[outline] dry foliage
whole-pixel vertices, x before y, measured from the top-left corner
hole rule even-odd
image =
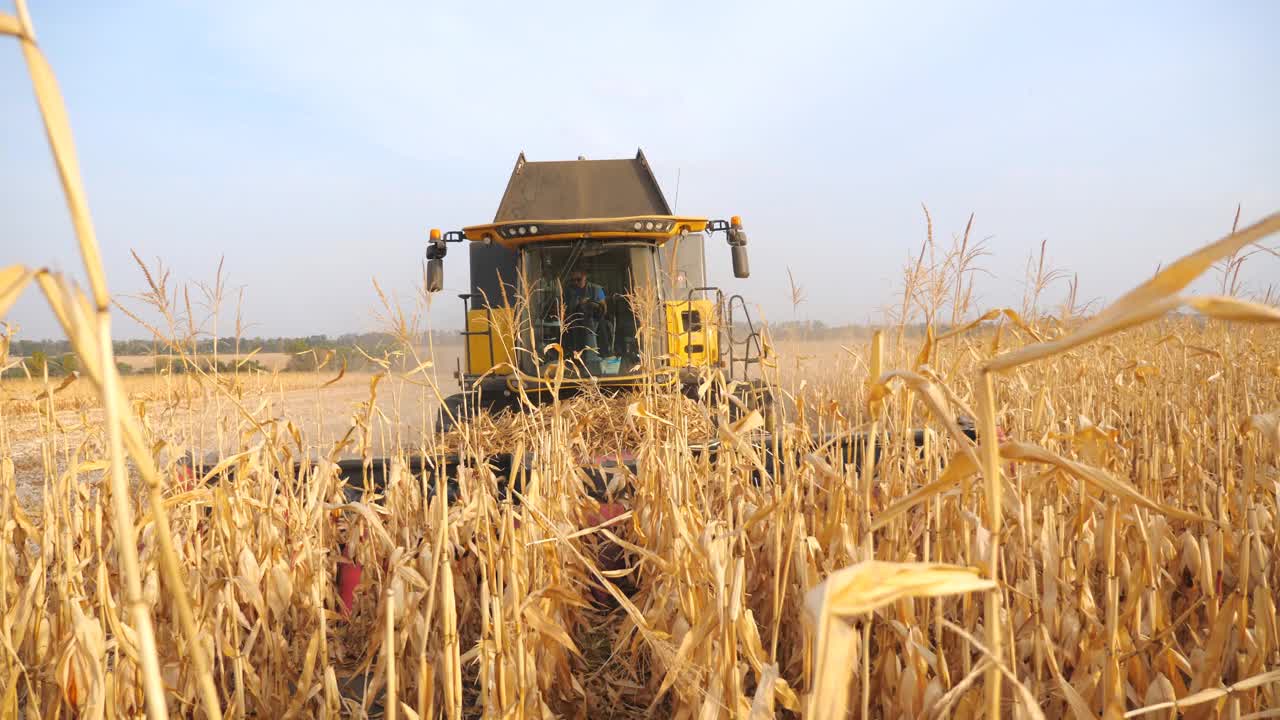
[[[1080,322],[995,310],[1009,324],[965,327],[949,336],[854,349],[825,363],[828,380],[795,384],[772,464],[743,438],[762,422],[753,414],[733,423],[720,403],[681,400],[657,389],[611,403],[592,397],[386,449],[398,462],[381,494],[343,487],[331,462],[296,464],[302,458],[336,455],[213,374],[195,373],[185,391],[219,399],[235,412],[222,462],[195,478],[178,462],[199,440],[130,404],[111,360],[109,300],[61,103],[21,2],[16,17],[0,13],[0,33],[18,36],[38,92],[92,285],[87,296],[56,275],[19,268],[0,269],[0,316],[32,281],[40,287],[72,342],[102,414],[76,443],[59,424],[54,384],[36,394],[42,485],[36,509],[18,503],[10,410],[0,413],[0,717],[339,717],[768,717],[779,714],[973,717],[1268,716],[1280,703],[1280,637],[1276,607],[1280,536],[1280,345],[1274,308],[1238,300],[1179,296],[1192,279],[1280,227],[1275,215],[1179,260],[1117,302]],[[902,320],[970,302],[973,250],[966,233],[952,262],[911,267]],[[633,451],[640,471],[620,477],[628,511],[618,514],[587,494],[580,463],[597,449]],[[883,454],[860,465],[814,437],[857,430],[881,439]],[[447,452],[473,460],[447,489],[444,478],[409,473],[409,457]],[[333,586],[336,569],[354,560],[364,569],[352,608],[342,607]],[[499,449],[522,457],[518,478],[499,478],[480,460]],[[439,394],[425,358],[405,374],[426,396]],[[367,432],[379,383],[373,376],[365,415],[353,414],[350,438]],[[690,446],[712,432],[722,445],[716,461]],[[979,444],[960,431],[962,414],[977,420]],[[221,279],[205,290],[210,306],[222,301]],[[926,428],[923,450],[909,444],[912,428]],[[1209,319],[1167,316],[1185,305]],[[514,479],[520,491],[506,500],[499,489]]]

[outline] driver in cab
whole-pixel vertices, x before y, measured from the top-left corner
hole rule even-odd
[[[564,303],[570,326],[567,341],[568,349],[573,352],[596,349],[598,344],[597,338],[600,321],[604,314],[606,295],[604,290],[601,286],[588,282],[586,271],[574,269],[570,274],[568,284],[564,291]]]

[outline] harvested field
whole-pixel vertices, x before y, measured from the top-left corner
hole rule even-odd
[[[279,371],[284,369],[291,356],[286,353],[269,353],[259,352],[251,355],[245,354],[239,356],[229,355],[217,359],[225,363],[235,363],[251,360],[255,361],[263,366],[269,371]],[[162,367],[171,363],[180,362],[181,358],[172,355],[158,354],[149,354],[145,355],[117,355],[116,360],[126,364],[135,371],[149,371],[154,370],[158,362]],[[207,363],[213,360],[213,356],[209,355],[191,357],[194,362]]]

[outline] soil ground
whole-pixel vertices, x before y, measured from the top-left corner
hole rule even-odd
[[[328,448],[338,441],[356,424],[368,422],[368,441],[374,454],[387,454],[397,443],[414,448],[430,425],[438,403],[436,391],[423,382],[420,374],[413,383],[394,373],[377,379],[373,413],[367,407],[376,375],[367,371],[338,374],[327,368],[317,373],[261,373],[224,379],[225,392],[218,392],[187,377],[140,374],[123,378],[131,407],[172,451],[212,460],[239,444],[228,434],[237,416],[246,411],[262,424],[288,431],[286,421],[301,435],[304,446]],[[81,379],[58,389],[61,379],[53,378],[48,388],[41,382],[26,380],[0,380],[0,457],[13,460],[20,502],[28,506],[39,502],[48,463],[54,463],[57,473],[65,472],[84,457],[100,457],[102,412],[92,387]],[[441,395],[448,396],[459,389],[452,375],[462,345],[436,346],[433,378]],[[339,456],[359,456],[360,446],[352,442]],[[44,396],[48,390],[53,390],[51,414],[49,398]]]
[[[250,356],[243,354],[236,359],[250,359],[257,362],[271,371],[283,370],[292,356],[287,353],[278,353],[260,352]],[[150,354],[146,355],[117,355],[117,361],[125,363],[136,372],[150,371],[155,367],[157,356]],[[217,359],[221,362],[231,362],[232,356],[228,355],[222,355]],[[203,355],[201,360],[212,360],[212,355]]]

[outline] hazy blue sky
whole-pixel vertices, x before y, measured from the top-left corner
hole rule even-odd
[[[897,293],[902,262],[925,236],[920,203],[928,203],[939,236],[950,237],[974,211],[976,236],[990,237],[992,278],[980,284],[981,306],[1018,303],[1026,255],[1047,237],[1052,261],[1080,274],[1083,295],[1111,297],[1148,275],[1158,263],[1225,234],[1238,201],[1248,221],[1280,208],[1280,3],[692,3],[463,3],[85,2],[30,0],[38,36],[62,82],[113,291],[132,294],[143,285],[127,253],[165,259],[177,279],[208,280],[222,255],[232,284],[247,286],[245,311],[255,334],[335,333],[375,328],[374,275],[387,291],[412,298],[427,229],[490,221],[518,151],[533,160],[626,157],[643,147],[671,199],[680,172],[679,211],[714,216],[743,215],[751,234],[753,279],[732,281],[727,250],[719,240],[707,250],[714,280],[747,293],[772,318],[788,319],[787,266],[808,291],[800,315],[829,322],[866,321]],[[16,43],[2,38],[0,56],[0,262],[45,265],[81,276],[73,238]],[[57,335],[34,294],[11,314],[28,339]],[[1280,280],[1280,259],[1255,261],[1247,278],[1255,288]],[[466,285],[465,253],[455,252],[447,266],[450,289]],[[460,303],[449,293],[432,322],[456,326]],[[118,335],[140,336],[138,328],[120,320]]]

